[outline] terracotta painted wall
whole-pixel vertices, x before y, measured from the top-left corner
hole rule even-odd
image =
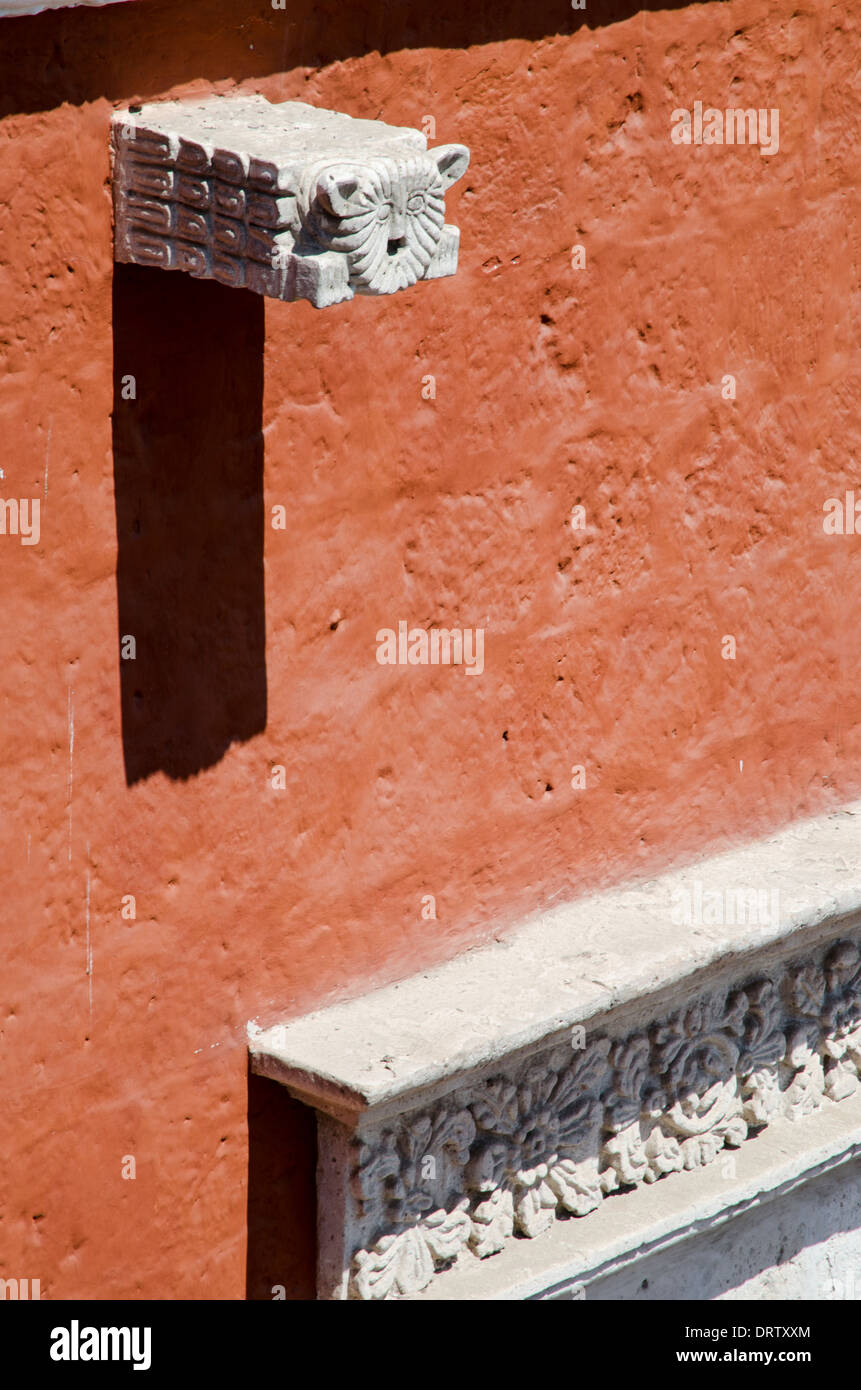
[[[138,0],[128,5],[0,21],[0,427],[3,497],[42,499],[39,545],[2,535],[0,850],[4,952],[0,1006],[4,1085],[0,1277],[40,1277],[44,1297],[205,1298],[310,1294],[313,1276],[313,1130],[308,1116],[268,1083],[247,1084],[245,1030],[423,967],[505,929],[535,907],[763,832],[861,793],[857,538],[823,534],[823,502],[857,485],[861,241],[857,149],[861,13],[815,0],[754,0],[653,9],[622,3],[574,12],[561,0],[362,4]],[[241,89],[416,126],[432,115],[438,140],[469,144],[473,165],[448,199],[463,245],[457,278],[320,312],[112,262],[108,127],[112,106],[143,98]],[[399,622],[486,628],[485,670],[379,667],[374,634]],[[669,113],[695,102],[780,109],[780,151],[674,146]],[[122,635],[136,635],[136,661],[120,661]],[[576,503],[587,509],[584,533],[567,524]],[[438,920],[421,920],[421,895],[431,893]],[[737,377],[737,400],[721,399],[723,375]],[[572,244],[586,247],[587,269],[571,269]],[[571,789],[572,764],[586,766],[586,789]],[[121,399],[124,374],[136,376],[137,400]],[[286,766],[287,790],[272,789],[272,766]],[[736,637],[737,659],[721,659],[723,636]],[[122,1180],[123,1156],[136,1156],[136,1180]],[[269,524],[276,505],[287,507],[287,530]]]

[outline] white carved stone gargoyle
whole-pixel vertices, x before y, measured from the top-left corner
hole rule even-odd
[[[443,145],[428,151],[425,135],[414,129],[358,119],[298,102],[273,104],[260,95],[150,104],[114,112],[112,127],[116,260],[181,271],[288,301],[306,298],[319,309],[359,295],[386,295],[426,280],[455,274],[460,230],[445,223],[445,192],[468,167],[469,153],[464,145]]]

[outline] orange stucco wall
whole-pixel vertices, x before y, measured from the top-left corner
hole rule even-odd
[[[0,1276],[41,1278],[43,1297],[208,1298],[311,1294],[313,1275],[313,1125],[271,1083],[247,1080],[245,1029],[400,976],[501,931],[538,905],[763,832],[861,791],[857,538],[823,534],[823,502],[857,483],[861,239],[855,138],[861,14],[814,0],[748,0],[656,10],[623,3],[573,12],[560,0],[357,3],[141,0],[0,22],[0,431],[4,496],[42,499],[39,545],[2,535],[0,840],[4,956],[0,1008],[4,1085]],[[321,311],[112,262],[108,127],[112,106],[144,98],[238,89],[417,126],[432,115],[438,140],[467,143],[473,164],[447,200],[463,239],[457,278]],[[402,621],[486,629],[485,672],[377,665],[375,634]],[[696,101],[780,109],[780,152],[672,144],[669,113]],[[119,659],[124,634],[136,636],[136,661]],[[586,507],[586,531],[568,525],[575,504]],[[572,764],[586,767],[586,789],[571,788]],[[586,247],[586,269],[571,269],[573,244]],[[272,766],[286,767],[286,791],[272,789]],[[737,377],[737,400],[720,395],[726,373]],[[424,894],[436,897],[436,921],[421,918]],[[123,400],[120,379],[135,376],[136,400]]]

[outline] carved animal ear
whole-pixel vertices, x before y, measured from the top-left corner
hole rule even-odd
[[[355,205],[350,202],[360,186],[360,176],[357,170],[345,166],[326,169],[317,180],[317,198],[329,212],[338,217],[343,217],[356,210]]]
[[[468,167],[470,156],[469,150],[464,146],[457,144],[438,146],[429,152],[431,157],[436,163],[446,188],[462,177]]]

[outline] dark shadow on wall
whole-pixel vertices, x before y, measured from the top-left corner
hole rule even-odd
[[[287,1300],[314,1300],[316,1291],[316,1119],[314,1111],[292,1099],[281,1085],[252,1073],[249,1065],[248,1082],[248,1123],[249,1157],[247,1219],[246,1299],[254,1301],[272,1300],[282,1287]]]
[[[123,749],[127,783],[131,784],[159,770],[174,778],[186,778],[219,761],[233,741],[247,740],[265,728],[267,711],[263,553],[263,445],[262,428],[264,305],[262,297],[176,272],[116,264],[113,285],[114,374],[113,447],[118,556],[117,573]],[[123,658],[123,638],[134,637],[135,659]]]
[[[197,0],[183,5],[176,0],[132,0],[103,7],[54,10],[35,16],[0,20],[0,116],[51,109],[63,103],[79,104],[103,97],[115,102],[155,96],[176,85],[198,80],[237,82],[300,68],[318,69],[346,59],[418,48],[462,48],[510,39],[540,40],[545,37],[576,32],[580,27],[601,28],[645,12],[700,8],[687,0],[590,0],[582,10],[571,9],[570,0],[437,0],[368,0],[348,6],[337,0],[286,0],[286,9],[274,9],[269,0]]]

